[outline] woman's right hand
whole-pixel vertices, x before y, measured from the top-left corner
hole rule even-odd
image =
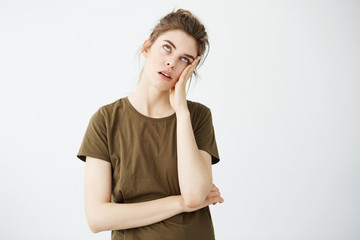
[[[210,205],[212,204],[215,205],[218,203],[223,203],[224,201],[224,199],[222,198],[218,188],[213,184],[211,191],[210,191],[205,200],[202,204],[194,208],[190,208],[184,204],[184,212],[192,212],[200,209]]]

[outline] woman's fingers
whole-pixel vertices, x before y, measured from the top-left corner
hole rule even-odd
[[[215,205],[218,203],[223,203],[224,201],[224,199],[220,196],[216,196],[212,198],[211,201],[212,204]]]
[[[192,62],[191,67],[189,71],[190,71],[190,73],[188,77],[189,78],[193,73],[200,60],[201,57],[199,56]]]
[[[220,192],[218,191],[213,191],[209,193],[208,196],[209,197],[220,196]]]
[[[186,82],[190,77],[193,73],[197,65],[198,64],[201,57],[199,55],[193,62],[184,69],[180,78],[179,81],[182,81],[186,83]]]
[[[213,183],[212,189],[211,187],[211,192],[218,191],[219,191],[219,187],[218,189]]]
[[[209,204],[217,205],[215,204],[219,203],[223,203],[224,201],[224,200],[221,196],[221,194],[219,190],[219,188],[217,188],[213,183],[213,186],[207,197],[208,202],[209,200]]]

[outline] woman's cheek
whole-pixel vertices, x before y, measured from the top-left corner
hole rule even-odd
[[[181,72],[180,70],[181,73],[180,75],[181,75],[187,66],[186,64],[184,64],[180,65]]]
[[[168,54],[168,52],[166,50],[162,49],[161,50],[160,48],[159,55],[164,56]]]

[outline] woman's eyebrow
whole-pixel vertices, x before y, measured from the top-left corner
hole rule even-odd
[[[164,40],[164,41],[169,43],[175,50],[176,48],[176,46],[169,40]],[[191,55],[187,54],[183,54],[186,56],[192,59],[192,60],[196,59]]]

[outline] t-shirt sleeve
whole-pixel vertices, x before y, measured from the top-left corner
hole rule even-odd
[[[210,109],[204,106],[205,107],[202,107],[199,115],[198,116],[198,123],[194,130],[194,134],[197,145],[200,150],[203,150],[209,153],[212,157],[212,164],[217,164],[220,160],[219,156],[216,142],[214,129],[213,124],[212,117]]]
[[[106,123],[104,114],[101,107],[92,115],[90,120],[86,131],[79,150],[77,156],[81,161],[86,161],[86,156],[88,156],[104,160],[110,162],[108,147],[108,141]]]

